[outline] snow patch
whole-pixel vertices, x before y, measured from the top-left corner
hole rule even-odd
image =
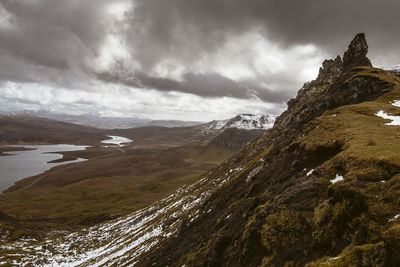
[[[381,110],[376,113],[376,116],[381,117],[381,118],[391,120],[391,122],[389,123],[385,123],[385,125],[400,125],[400,116],[397,116],[389,115],[382,110]]]
[[[400,107],[400,100],[395,100],[392,104],[393,106]]]
[[[336,256],[338,257],[333,257],[327,260],[330,261],[336,260],[340,258],[340,256]]]
[[[398,64],[396,65],[384,67],[381,69],[388,71],[392,71],[397,72],[395,71],[400,71],[400,64]]]
[[[120,146],[120,147],[125,146],[129,143],[133,141],[132,140],[124,137],[117,136],[113,136],[109,135],[108,137],[112,139],[108,139],[100,142],[102,142],[102,143],[115,145]],[[105,145],[104,147],[106,147]]]
[[[395,215],[391,220],[390,218],[389,222],[390,222],[395,220],[399,218],[400,216],[400,214]]]
[[[334,184],[340,181],[343,181],[344,180],[343,176],[341,176],[337,174],[336,175],[335,179],[330,180],[331,183]]]
[[[314,169],[310,169],[312,170],[308,171],[306,175],[309,176],[313,173]]]

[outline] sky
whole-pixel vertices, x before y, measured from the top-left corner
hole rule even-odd
[[[31,110],[41,110],[78,115],[87,113],[108,116],[205,121],[228,118],[240,113],[263,113],[278,114],[286,108],[286,102],[295,95],[305,82],[315,79],[323,59],[341,56],[356,33],[365,32],[369,46],[369,56],[374,66],[382,67],[400,63],[400,37],[398,33],[400,0],[338,0],[334,1],[318,0],[289,1],[285,0],[70,0],[0,0],[0,112]]]

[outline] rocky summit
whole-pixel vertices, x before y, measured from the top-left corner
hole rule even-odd
[[[364,32],[359,34],[358,33],[350,44],[347,51],[344,53],[343,58],[343,65],[345,71],[347,71],[356,66],[366,66],[370,67],[372,66],[371,62],[367,56],[366,58],[366,56],[368,52],[368,46]]]
[[[273,127],[219,166],[199,177],[196,183],[182,188],[172,195],[148,207],[122,219],[63,237],[40,242],[26,241],[9,245],[3,249],[0,259],[2,263],[43,265],[122,266],[287,266],[400,266],[400,78],[391,72],[373,67],[367,56],[368,46],[364,34],[357,34],[342,58],[325,61],[316,80],[306,83],[299,91],[296,97],[288,102],[288,109],[277,118]]]

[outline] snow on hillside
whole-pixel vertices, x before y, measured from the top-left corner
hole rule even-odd
[[[187,225],[195,221],[201,213],[208,213],[212,210],[203,209],[204,204],[212,194],[228,181],[242,172],[243,168],[239,167],[230,170],[216,179],[205,177],[192,185],[183,187],[170,196],[124,218],[107,223],[100,224],[96,226],[53,239],[45,240],[41,242],[34,239],[23,239],[10,244],[0,244],[0,265],[19,266],[134,266],[141,256],[164,240],[178,233],[182,225]]]
[[[386,67],[383,68],[383,69],[388,71],[395,70],[400,70],[400,64],[395,65]]]
[[[381,69],[383,69],[387,71],[393,72],[394,74],[399,75],[400,75],[400,64],[396,64],[398,65],[388,66]]]

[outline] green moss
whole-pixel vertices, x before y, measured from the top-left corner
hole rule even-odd
[[[285,255],[292,254],[292,258],[296,258],[296,254],[302,254],[302,244],[307,236],[306,232],[309,228],[309,224],[306,219],[307,213],[290,210],[282,210],[282,211],[269,215],[266,219],[261,231],[261,241],[266,250],[267,254],[271,257],[281,257],[285,258]]]
[[[398,255],[398,253],[400,250],[400,224],[396,224],[383,233],[383,238],[388,247],[392,252],[396,254],[396,258],[400,263],[400,255]]]

